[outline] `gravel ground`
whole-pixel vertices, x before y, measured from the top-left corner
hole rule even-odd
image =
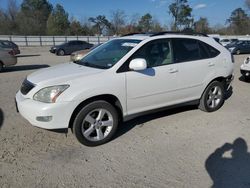
[[[236,56],[235,71],[236,76],[233,85],[233,92],[220,110],[214,113],[206,113],[199,110],[195,107],[187,107],[175,109],[140,117],[123,124],[114,140],[102,146],[92,148],[86,147],[78,143],[70,131],[67,135],[33,127],[15,111],[14,96],[26,76],[37,69],[55,65],[69,60],[69,56],[59,57],[49,53],[47,48],[33,47],[35,48],[21,48],[22,53],[18,60],[18,64],[14,67],[9,68],[0,74],[0,187],[135,187],[153,187],[157,188],[166,187],[173,187],[202,188],[211,187],[214,183],[219,187],[250,187],[250,169],[250,158],[244,150],[244,142],[237,142],[232,146],[224,143],[233,143],[239,136],[250,146],[250,94],[250,83],[239,80],[240,74],[239,68],[246,55]],[[233,149],[235,155],[230,155]]]

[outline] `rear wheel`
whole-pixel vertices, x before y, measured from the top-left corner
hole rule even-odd
[[[118,125],[118,114],[115,108],[109,103],[105,101],[96,101],[87,105],[79,112],[74,121],[73,126],[73,131],[78,141],[84,145],[89,146],[97,146],[105,143],[111,140],[115,133],[117,129]]]
[[[57,53],[57,55],[62,56],[66,55],[65,54],[65,51],[63,49],[59,49]]]
[[[213,81],[213,82],[209,84],[209,85],[205,90],[200,100],[199,110],[200,109],[206,112],[213,112],[217,110],[223,105],[225,98],[225,91],[224,87],[222,83],[218,81]]]

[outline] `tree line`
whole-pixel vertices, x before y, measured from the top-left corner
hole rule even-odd
[[[148,12],[141,16],[136,14],[129,16],[122,10],[112,10],[109,19],[104,15],[99,15],[80,21],[73,17],[69,17],[69,13],[67,13],[62,5],[58,4],[54,6],[47,0],[23,0],[19,6],[15,0],[8,0],[7,8],[0,7],[0,34],[7,35],[122,35],[127,33],[148,32],[159,32],[164,30],[181,31],[193,31],[212,34],[213,33],[220,34],[243,35],[250,34],[250,16],[248,12],[250,9],[250,0],[245,0],[246,4],[245,8],[240,7],[233,10],[230,17],[226,21],[225,25],[210,26],[207,17],[201,17],[197,20],[194,19],[193,10],[188,3],[188,0],[172,0],[172,2],[166,9],[166,10],[172,18],[172,22],[170,25],[162,24]]]

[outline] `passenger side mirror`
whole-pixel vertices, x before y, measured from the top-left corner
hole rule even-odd
[[[138,71],[145,70],[147,68],[147,64],[146,60],[141,58],[136,58],[138,59],[132,59],[134,60],[130,61],[129,67],[131,70]]]

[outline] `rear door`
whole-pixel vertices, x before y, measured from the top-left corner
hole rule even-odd
[[[179,69],[180,89],[182,91],[180,94],[181,99],[185,101],[195,100],[200,98],[201,94],[203,91],[204,84],[208,78],[212,77],[217,74],[215,73],[217,64],[216,58],[211,58],[212,56],[210,54],[209,49],[213,51],[211,54],[214,53],[213,56],[217,56],[219,52],[215,49],[211,47],[203,42],[193,39],[189,39],[177,38],[172,40],[174,55],[174,63],[177,63],[179,65]]]

